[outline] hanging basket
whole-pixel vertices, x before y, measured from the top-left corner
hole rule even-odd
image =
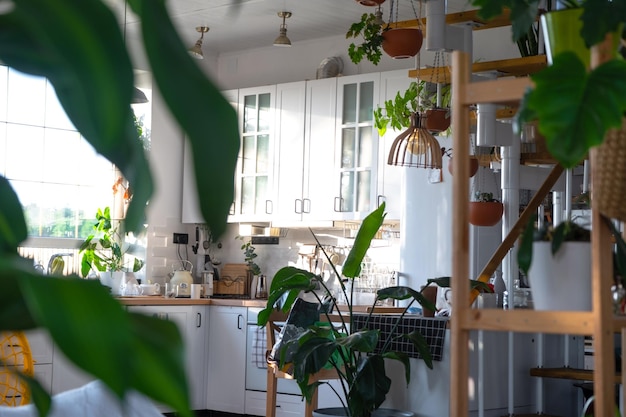
[[[475,177],[473,176],[477,173],[479,166],[479,161],[477,157],[473,155],[469,155],[469,177]],[[452,176],[453,174],[453,157],[450,157],[448,161],[448,171]]]
[[[592,191],[592,201],[593,207],[599,210],[604,216],[622,221],[626,221],[626,118],[622,119],[622,127],[618,129],[612,129],[608,131],[602,144],[592,150],[596,155],[594,160],[595,166],[592,167],[592,174],[594,177],[594,188]]]
[[[392,28],[382,33],[383,38],[382,47],[386,54],[395,59],[403,59],[415,56],[420,51],[423,40],[423,35],[421,29],[411,28]]]
[[[469,206],[469,221],[472,225],[479,226],[494,226],[499,222],[503,214],[503,204],[500,202],[484,202],[472,201]]]
[[[426,110],[425,115],[426,113],[425,125],[426,129],[433,133],[437,133],[442,132],[446,130],[450,127],[451,119],[449,113],[449,109],[443,108],[435,108],[433,109]]]
[[[355,1],[361,5],[371,7],[378,6],[385,2],[385,0],[357,0]]]

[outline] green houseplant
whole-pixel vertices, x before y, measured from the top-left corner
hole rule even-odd
[[[379,63],[382,56],[381,50],[383,41],[382,31],[383,31],[381,24],[377,23],[377,16],[371,13],[364,13],[361,17],[360,21],[353,23],[346,34],[346,38],[353,38],[362,37],[363,41],[359,44],[352,43],[349,45],[348,54],[352,62],[356,64],[360,63],[364,58],[376,65]]]
[[[58,347],[74,364],[105,383],[122,400],[130,390],[136,390],[174,409],[180,416],[192,416],[184,368],[182,338],[174,323],[126,311],[99,283],[74,277],[58,278],[43,277],[33,269],[32,263],[18,254],[18,247],[28,236],[22,205],[8,180],[0,175],[0,277],[4,290],[0,294],[0,330],[46,329]],[[51,82],[68,117],[94,149],[117,166],[135,189],[125,219],[125,230],[139,232],[153,187],[149,165],[134,125],[131,101],[133,86],[133,71],[118,21],[108,4],[100,0],[61,0],[51,3],[29,0],[18,0],[0,15],[0,61],[25,73],[46,77]],[[233,199],[233,177],[239,146],[237,120],[234,110],[188,54],[169,17],[164,1],[129,0],[128,4],[141,22],[145,52],[154,77],[154,87],[158,88],[165,104],[189,139],[193,152],[199,200],[203,216],[212,232],[218,237],[225,229],[229,208]],[[43,416],[50,410],[50,396],[36,379],[24,377],[31,389],[33,402]],[[219,155],[215,162],[205,167],[202,161],[208,155]],[[206,138],[208,129],[215,133],[214,138]]]
[[[540,132],[545,136],[548,150],[555,159],[565,167],[572,167],[578,164],[591,147],[601,144],[608,129],[620,127],[626,107],[626,63],[616,50],[610,52],[610,59],[589,72],[580,58],[572,52],[565,52],[555,56],[552,64],[531,76],[536,86],[528,91],[518,113],[519,122],[538,119]],[[600,43],[606,36],[621,29],[626,20],[626,3],[607,0],[587,0],[580,2],[582,26],[580,35],[588,47]],[[481,15],[488,19],[502,13],[503,7],[510,7],[511,13],[513,41],[517,41],[527,33],[538,15],[538,2],[529,2],[522,0],[473,0],[472,4],[479,7]]]
[[[380,335],[380,330],[355,329],[352,301],[352,292],[342,283],[342,291],[347,303],[347,312],[337,311],[341,318],[341,329],[335,330],[325,325],[314,325],[290,343],[297,344],[294,355],[294,377],[297,381],[305,398],[309,401],[320,382],[308,385],[309,376],[319,371],[328,363],[340,371],[340,378],[346,401],[344,405],[348,416],[357,417],[368,416],[382,404],[390,388],[391,381],[385,373],[384,358],[399,360],[404,364],[406,382],[409,383],[410,367],[409,357],[404,353],[393,351],[389,348],[390,339],[385,341],[385,347],[381,353],[372,353]],[[284,312],[289,310],[301,291],[312,292],[321,305],[323,299],[313,290],[318,286],[323,286],[325,294],[331,294],[331,289],[327,288],[320,277],[308,271],[293,267],[285,267],[278,271],[272,281],[267,303],[265,309],[259,314],[258,325],[265,325],[277,301],[285,296],[285,301],[281,308]],[[350,280],[358,279],[361,268],[361,264],[372,239],[384,220],[384,202],[379,208],[366,217],[359,230],[353,246],[343,265],[342,274]],[[427,308],[434,310],[434,305],[419,292],[407,287],[398,286],[378,290],[374,304],[378,300],[394,299],[399,300],[412,299],[410,305],[415,301]],[[419,331],[414,331],[408,334],[397,336],[408,338],[416,346],[427,366],[432,367],[431,357],[428,345]],[[290,349],[287,345],[282,349]],[[337,361],[337,354],[341,359]]]
[[[499,222],[503,214],[504,207],[500,200],[496,199],[493,195],[493,193],[476,191],[474,197],[469,206],[469,222],[476,226],[494,226]]]
[[[433,115],[437,112],[441,112],[448,125],[444,128],[435,129],[438,131],[446,130],[449,126],[450,122],[450,112],[451,90],[450,84],[442,84],[441,107],[437,107],[437,84],[421,80],[417,80],[412,82],[402,95],[399,91],[393,100],[386,100],[383,107],[378,106],[374,112],[375,125],[380,136],[384,136],[389,126],[395,130],[401,130],[409,127],[411,115],[416,112],[426,115],[426,128],[430,130],[428,123],[429,115]]]
[[[110,208],[106,207],[104,210],[98,209],[96,216],[97,221],[93,227],[93,231],[80,246],[79,251],[84,255],[81,259],[81,275],[86,278],[94,267],[97,271],[109,271],[113,272],[118,271],[137,272],[143,267],[144,263],[141,259],[135,258],[131,269],[126,266],[124,257],[126,252],[123,248],[122,238],[118,232],[118,226],[113,227],[110,212]]]

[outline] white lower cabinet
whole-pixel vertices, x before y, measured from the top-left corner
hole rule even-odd
[[[287,394],[277,394],[276,405],[276,417],[300,417],[304,415],[305,409],[305,403],[302,396]],[[266,406],[266,392],[246,390],[245,407],[245,414],[248,415],[265,416]]]
[[[210,306],[207,379],[207,409],[212,410],[233,413],[244,414],[245,394],[246,340],[246,332],[247,308],[243,307],[217,306]]]
[[[191,398],[192,409],[199,410],[206,408],[205,402],[206,370],[208,329],[209,323],[209,307],[200,305],[185,305],[181,306],[169,305],[167,306],[129,306],[128,310],[169,320],[177,324],[185,343],[186,367]],[[162,411],[172,411],[162,406]]]
[[[26,332],[26,335],[32,354],[34,365],[34,373],[37,380],[42,384],[43,388],[49,392],[52,390],[53,364],[54,345],[44,330],[33,330]]]

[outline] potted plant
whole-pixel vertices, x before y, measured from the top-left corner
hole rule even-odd
[[[562,222],[555,227],[547,224],[538,229],[535,227],[536,215],[528,224],[520,238],[520,244],[517,255],[519,267],[528,277],[533,296],[534,308],[538,310],[574,310],[587,311],[591,310],[591,234],[589,230],[570,220]]]
[[[375,65],[378,65],[382,56],[381,48],[387,55],[395,59],[402,59],[411,57],[416,55],[421,48],[423,40],[423,35],[421,29],[413,28],[395,27],[393,22],[387,23],[383,28],[383,23],[379,15],[372,13],[364,13],[361,17],[360,21],[352,24],[346,34],[346,38],[356,38],[362,35],[363,41],[360,45],[356,45],[352,42],[349,46],[348,53],[353,63],[358,64],[364,57]],[[392,16],[398,5],[392,0],[390,7]]]
[[[519,131],[522,122],[537,119],[539,130],[545,137],[548,150],[553,157],[566,168],[574,167],[586,156],[589,149],[604,142],[606,131],[612,128],[620,128],[626,108],[626,63],[619,54],[617,48],[607,48],[609,60],[588,71],[583,58],[573,52],[563,52],[553,57],[551,65],[530,76],[535,84],[526,94],[519,110],[516,125]],[[600,43],[609,34],[618,33],[626,22],[626,5],[622,2],[600,0],[598,1],[570,2],[570,7],[578,5],[583,28],[577,33],[587,47]],[[504,2],[497,0],[473,0],[472,4],[479,7],[481,16],[487,19],[501,14],[504,5],[517,12],[511,16],[513,40],[517,41],[528,31],[538,12],[538,3],[521,0],[511,0]],[[549,13],[562,13],[560,10]]]
[[[301,292],[310,293],[318,302],[318,310],[330,321],[329,313],[333,310],[338,317],[339,328],[333,328],[326,323],[317,323],[309,327],[302,334],[283,345],[279,350],[280,361],[279,366],[284,369],[286,351],[292,355],[293,372],[304,397],[309,402],[320,382],[309,384],[309,377],[327,366],[337,370],[345,400],[342,410],[329,409],[328,413],[334,416],[367,417],[376,413],[389,391],[391,382],[386,373],[384,359],[396,359],[404,365],[406,383],[409,384],[410,362],[406,353],[394,350],[391,346],[391,341],[406,339],[413,344],[428,367],[432,369],[432,359],[429,345],[418,329],[407,333],[395,333],[394,329],[382,340],[379,329],[356,328],[354,324],[357,313],[352,302],[354,285],[348,281],[358,279],[362,263],[371,242],[384,221],[385,202],[366,217],[360,227],[351,249],[342,266],[341,275],[347,278],[347,284],[340,280],[341,290],[339,297],[346,300],[346,305],[339,309],[331,288],[327,287],[322,277],[306,270],[294,267],[284,267],[276,273],[272,282],[266,307],[258,315],[258,325],[266,325],[279,300],[285,302],[279,307],[285,312],[289,311]],[[391,325],[395,330],[414,303],[419,303],[425,311],[437,311],[434,302],[436,295],[424,296],[435,286],[450,287],[450,277],[427,279],[427,284],[419,291],[403,286],[388,287],[378,290],[369,313],[365,315],[365,323],[369,322],[378,301],[390,300],[410,300]],[[493,292],[489,284],[475,280],[468,280],[471,288],[483,292]],[[335,273],[339,277],[336,267],[315,236],[313,235]],[[382,415],[393,416],[394,410],[385,410]],[[407,416],[409,412],[399,412],[399,416]],[[377,345],[383,347],[378,351],[374,350]]]
[[[99,208],[96,214],[96,222],[93,227],[93,231],[80,246],[79,253],[83,254],[81,261],[81,275],[86,278],[93,269],[100,272],[100,279],[103,284],[111,288],[113,294],[119,294],[120,285],[122,281],[124,272],[137,272],[143,267],[144,262],[136,257],[133,262],[132,268],[128,268],[125,263],[125,255],[127,250],[123,249],[123,239],[118,231],[119,226],[114,226],[111,219],[110,208],[107,207],[103,210]]]
[[[381,137],[385,134],[388,127],[398,130],[407,129],[410,125],[411,114],[416,112],[424,115],[425,119],[425,128],[434,133],[442,132],[448,129],[450,125],[450,114],[451,88],[450,84],[441,84],[442,88],[441,95],[441,107],[437,107],[437,84],[421,80],[411,82],[404,94],[397,93],[394,99],[386,100],[383,107],[378,107],[374,112],[375,125]]]
[[[498,199],[494,198],[493,193],[476,191],[475,194],[474,200],[470,202],[469,209],[469,221],[472,225],[479,226],[494,226],[499,222],[503,214],[503,204]]]

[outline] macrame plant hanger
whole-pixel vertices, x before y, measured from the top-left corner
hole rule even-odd
[[[388,159],[388,165],[423,168],[442,169],[442,152],[439,143],[431,133],[424,127],[425,115],[415,112],[410,116],[410,126],[397,137],[392,144]],[[416,56],[416,67],[419,71],[420,65],[420,53],[418,52]],[[421,25],[421,6],[422,2],[420,0],[420,13],[417,17],[418,25]],[[415,82],[420,83],[418,74]],[[421,97],[417,98],[421,101]]]

